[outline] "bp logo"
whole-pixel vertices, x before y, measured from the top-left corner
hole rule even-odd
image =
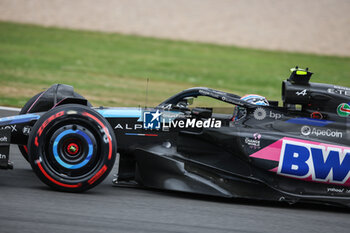
[[[254,114],[254,118],[257,120],[264,120],[266,118],[267,114],[266,110],[263,108],[259,108],[261,107],[257,108],[256,109],[253,114]]]
[[[337,109],[337,112],[339,116],[344,117],[348,117],[350,114],[350,105],[347,103],[343,103],[339,105]]]

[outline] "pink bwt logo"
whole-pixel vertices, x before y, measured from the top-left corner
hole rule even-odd
[[[350,148],[341,146],[333,145],[310,141],[291,138],[283,138],[274,143],[251,155],[250,157],[263,159],[278,162],[278,166],[270,171],[275,172],[280,175],[309,181],[339,184],[350,186]]]

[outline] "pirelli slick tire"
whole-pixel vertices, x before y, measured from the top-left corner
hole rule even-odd
[[[57,190],[72,192],[81,192],[89,189],[102,182],[112,169],[115,161],[116,153],[116,140],[112,128],[105,118],[92,109],[86,106],[71,104],[67,104],[53,109],[44,114],[36,123],[33,128],[28,142],[29,156],[29,161],[36,175],[46,184]]]

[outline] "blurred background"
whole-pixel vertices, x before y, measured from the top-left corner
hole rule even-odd
[[[281,81],[289,77],[289,68],[296,66],[309,67],[314,74],[312,81],[331,83],[350,87],[350,1],[346,0],[153,0],[73,0],[0,0],[0,105],[21,107],[30,97],[55,83],[62,83],[73,85],[76,91],[86,97],[95,105],[120,106],[135,106],[144,105],[147,79],[150,79],[148,105],[156,105],[169,96],[186,88],[197,86],[205,86],[239,94],[255,93],[279,100]]]

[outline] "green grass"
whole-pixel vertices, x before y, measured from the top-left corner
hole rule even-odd
[[[321,56],[306,54],[266,51],[208,44],[166,40],[133,36],[95,32],[50,28],[4,22],[0,22],[0,105],[16,106],[21,107],[28,98],[45,88],[55,83],[62,83],[73,85],[76,91],[89,99],[95,105],[120,106],[136,106],[145,104],[146,79],[150,78],[148,105],[155,105],[171,95],[177,93],[183,89],[195,86],[205,86],[239,94],[254,93],[264,95],[271,99],[280,99],[280,91],[281,81],[289,77],[289,68],[298,65],[302,67],[309,67],[315,73],[312,80],[316,82],[323,82],[346,86],[350,86],[350,57],[343,57]]]

